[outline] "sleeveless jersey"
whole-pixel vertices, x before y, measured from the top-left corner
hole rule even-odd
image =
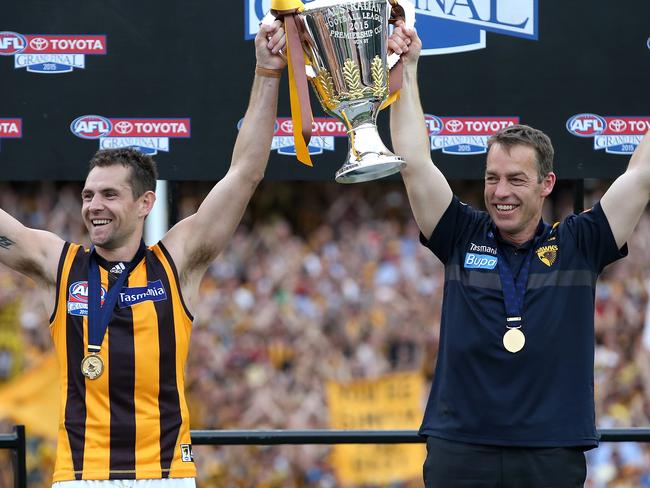
[[[56,464],[53,481],[195,477],[196,473],[191,450],[189,415],[184,392],[184,369],[190,340],[192,317],[182,300],[176,268],[162,243],[147,248],[143,259],[135,265],[121,291],[102,343],[100,355],[105,365],[103,374],[94,380],[87,379],[81,373],[81,362],[87,353],[88,339],[88,281],[89,251],[78,245],[66,243],[61,256],[57,276],[57,294],[54,311],[50,321],[50,329],[59,363],[61,400]],[[109,272],[100,265],[102,299],[109,286]]]

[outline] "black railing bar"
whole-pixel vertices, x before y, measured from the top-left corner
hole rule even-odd
[[[0,434],[0,449],[15,449],[18,447],[19,439],[16,433],[10,434]]]
[[[599,430],[600,438],[601,442],[650,442],[650,429],[642,428],[621,428],[619,429],[603,429]]]
[[[10,434],[0,434],[0,449],[8,449],[12,450],[12,454],[11,458],[14,476],[14,488],[26,488],[26,458],[25,435],[25,429],[23,425],[14,426],[14,432]]]
[[[304,444],[400,444],[425,443],[425,438],[419,435],[416,430],[192,430],[191,437],[194,445],[257,445]],[[602,442],[623,442],[627,441],[640,442],[650,442],[650,429],[635,428],[627,429],[603,429],[599,431]]]
[[[407,443],[421,443],[426,441],[414,430],[288,430],[195,430],[190,432],[193,444],[250,445],[303,444],[384,444]]]

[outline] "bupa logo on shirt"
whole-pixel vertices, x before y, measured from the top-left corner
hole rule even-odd
[[[498,257],[484,254],[468,253],[465,256],[464,264],[464,268],[469,269],[488,269],[490,270],[495,269],[498,261]]]
[[[126,308],[145,301],[160,301],[167,300],[167,294],[161,280],[157,280],[153,282],[148,282],[147,287],[139,287],[123,288],[119,295],[118,304],[120,308]]]
[[[79,316],[88,316],[88,281],[77,281],[70,285],[67,306],[67,312],[72,315]],[[101,291],[101,305],[105,304],[104,303],[106,293],[106,289],[102,286]]]

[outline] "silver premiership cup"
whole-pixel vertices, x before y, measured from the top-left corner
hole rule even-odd
[[[324,110],[341,121],[348,131],[349,150],[347,158],[343,165],[336,173],[336,181],[340,183],[353,183],[374,180],[396,173],[405,164],[404,160],[387,149],[378,134],[376,120],[380,107],[389,98],[389,69],[387,44],[389,32],[389,22],[392,6],[390,0],[316,0],[305,4],[304,11],[298,15],[298,26],[306,59],[307,76]],[[405,0],[400,0],[399,4],[407,13],[407,24],[413,22],[415,8]],[[392,65],[400,58],[396,55],[392,55]]]

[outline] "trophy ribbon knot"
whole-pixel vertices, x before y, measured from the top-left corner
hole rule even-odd
[[[271,10],[279,16],[283,18],[285,31],[287,39],[287,52],[290,98],[294,140],[297,158],[302,163],[309,166],[313,166],[309,153],[308,144],[311,138],[312,128],[312,113],[309,95],[304,56],[302,49],[301,41],[295,16],[304,10],[304,3],[299,0],[271,0]]]

